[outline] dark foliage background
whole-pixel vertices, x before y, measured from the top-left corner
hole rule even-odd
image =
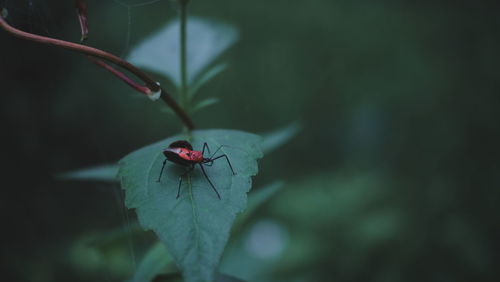
[[[231,67],[201,91],[205,97],[220,97],[222,102],[197,114],[194,120],[200,128],[235,128],[253,132],[265,132],[298,120],[304,128],[295,139],[261,163],[261,171],[255,182],[261,184],[278,177],[286,181],[284,189],[260,211],[258,218],[272,219],[286,228],[288,236],[287,247],[279,258],[266,262],[273,267],[256,271],[268,280],[283,281],[496,281],[500,231],[498,221],[500,193],[499,157],[500,23],[497,1],[345,1],[335,0],[289,1],[285,0],[263,1],[192,0],[191,13],[232,23],[241,30],[241,41],[225,56]],[[124,226],[120,192],[106,184],[60,182],[55,177],[58,173],[82,167],[114,162],[132,150],[178,132],[179,124],[175,118],[161,111],[163,105],[148,101],[79,55],[19,40],[0,31],[0,66],[2,147],[2,253],[3,281],[86,281],[87,273],[69,259],[68,251],[81,234]],[[124,55],[129,31],[132,46],[177,13],[169,1],[129,9],[112,1],[89,1],[91,35],[87,44]],[[12,24],[25,30],[75,41],[79,40],[79,30],[72,1],[4,1]]]

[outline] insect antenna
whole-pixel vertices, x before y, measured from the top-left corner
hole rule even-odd
[[[208,152],[210,155],[210,148],[208,146],[207,142],[204,142],[203,148],[202,151],[202,156],[204,154],[205,150],[206,148]]]
[[[220,149],[225,145],[220,145],[222,146],[219,146],[215,152],[211,155],[209,159],[213,160],[213,158],[216,154],[219,150],[220,152]]]
[[[223,157],[225,158],[234,176],[235,175],[236,175],[230,162],[229,159],[226,154],[224,154],[219,156],[218,156],[214,158],[211,158],[210,161],[212,163],[216,160]]]

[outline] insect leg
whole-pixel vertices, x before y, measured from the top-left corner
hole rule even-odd
[[[220,145],[222,146],[219,146],[215,152],[211,155],[209,159],[213,159],[213,158],[215,155],[224,145]]]
[[[230,162],[229,159],[226,154],[222,154],[224,155],[221,155],[211,159],[211,163],[212,162],[220,158],[224,157],[226,160],[234,176],[235,175],[236,175]]]
[[[165,159],[162,166],[160,174],[158,178],[157,182],[160,182],[161,177],[165,166],[167,161],[167,159]]]
[[[205,141],[204,143],[202,153],[203,156],[206,148],[207,150],[210,155],[210,150],[207,143]]]
[[[180,195],[180,191],[183,177],[187,175],[189,173],[194,169],[194,166],[190,166],[188,170],[183,173],[179,178],[178,192],[176,198],[177,199],[178,199]]]
[[[205,177],[217,195],[220,201],[221,198],[220,195],[213,184],[208,177],[206,173],[202,164],[199,164],[202,171]]]
[[[182,182],[182,178],[184,174],[180,176],[179,179],[178,192],[176,198],[177,199],[179,198],[180,194],[180,190]]]

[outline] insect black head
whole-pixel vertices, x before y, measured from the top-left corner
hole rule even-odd
[[[188,141],[184,140],[179,140],[174,142],[169,145],[169,148],[185,148],[191,150],[193,150],[193,148],[191,144]]]

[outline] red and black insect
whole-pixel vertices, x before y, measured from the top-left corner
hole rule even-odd
[[[219,199],[221,199],[220,195],[211,181],[208,177],[203,165],[212,166],[214,161],[221,158],[225,158],[234,176],[235,174],[233,168],[226,154],[224,154],[214,157],[217,152],[224,146],[222,145],[208,158],[204,157],[205,149],[206,149],[210,155],[210,150],[207,143],[204,143],[202,151],[196,151],[188,141],[180,140],[170,144],[169,147],[164,149],[163,152],[166,158],[163,163],[159,177],[157,181],[160,182],[162,173],[167,161],[168,160],[172,162],[188,168],[188,170],[180,176],[178,189],[177,198],[180,196],[180,190],[182,182],[182,178],[193,170],[196,164],[199,165],[205,177],[217,195]]]

